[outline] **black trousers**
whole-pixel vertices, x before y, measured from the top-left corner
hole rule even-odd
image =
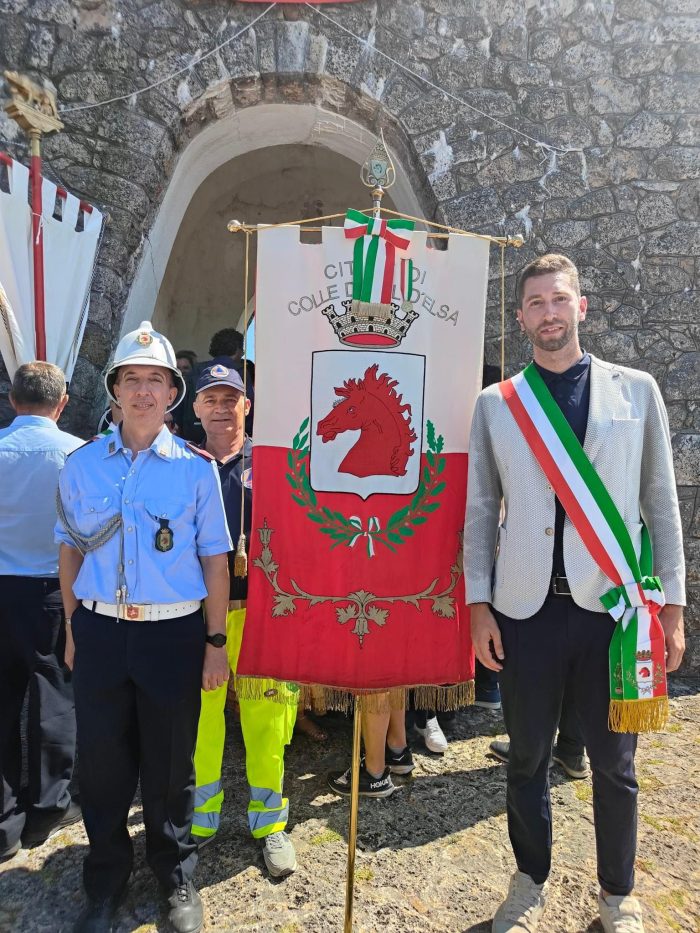
[[[140,778],[148,862],[162,886],[168,890],[191,879],[197,862],[196,846],[189,839],[194,807],[195,779],[193,760],[198,725],[205,632],[202,610],[188,616],[160,622],[121,622],[92,612],[81,606],[72,617],[75,646],[74,680],[80,761],[79,776],[83,817],[91,847],[82,871],[87,897],[96,901],[119,893],[128,880],[133,864],[133,847],[127,828],[128,813]]]
[[[599,884],[609,894],[626,895],[633,889],[637,822],[637,784],[634,768],[637,735],[612,733],[608,728],[609,683],[608,649],[615,623],[607,614],[588,611],[577,606],[570,597],[549,597],[534,617],[516,621],[496,612],[506,658],[499,678],[505,724],[511,740],[507,781],[507,812],[510,837],[519,870],[531,876],[538,885],[546,879],[551,868],[552,823],[548,765],[551,746],[559,718],[565,689],[569,688],[591,764]]]
[[[54,822],[71,802],[69,788],[74,766],[76,733],[73,694],[69,673],[63,665],[65,639],[62,604],[58,580],[54,578],[38,578],[3,575],[0,579],[0,773],[2,777],[2,810],[0,814],[0,851],[11,847],[19,840],[27,819],[37,829]],[[28,786],[25,793],[20,788],[22,770],[21,715],[27,691],[29,695],[27,742],[28,746]]]

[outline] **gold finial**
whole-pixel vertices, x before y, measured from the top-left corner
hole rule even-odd
[[[379,216],[381,201],[385,190],[394,184],[396,176],[395,168],[387,148],[381,128],[374,147],[361,167],[360,176],[363,184],[372,189],[373,208],[375,215]]]
[[[390,187],[394,184],[396,176],[395,168],[387,148],[381,128],[380,135],[373,149],[361,167],[360,175],[363,183],[368,187],[385,189]]]
[[[14,71],[4,71],[4,76],[9,88],[11,100],[5,107],[6,111],[33,140],[43,134],[61,130],[63,125],[58,116],[55,93],[37,84],[29,78]]]

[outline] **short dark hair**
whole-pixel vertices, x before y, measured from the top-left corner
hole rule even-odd
[[[242,334],[234,328],[225,328],[215,333],[211,339],[209,348],[209,352],[213,358],[221,356],[232,356],[239,352],[243,351],[244,343],[244,339]]]
[[[561,272],[567,276],[578,297],[581,295],[578,270],[574,263],[567,257],[561,254],[546,254],[533,260],[524,267],[519,274],[517,286],[517,305],[521,306],[525,282],[529,279],[539,276]]]
[[[189,360],[190,364],[194,367],[197,360],[197,355],[194,351],[190,350],[180,350],[175,353],[176,359],[183,358]]]
[[[11,391],[12,399],[16,405],[50,409],[56,408],[62,401],[66,393],[66,378],[62,370],[54,364],[41,361],[34,361],[22,365],[18,368],[13,379]]]

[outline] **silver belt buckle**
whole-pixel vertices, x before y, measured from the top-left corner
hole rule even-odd
[[[565,576],[552,575],[552,594],[560,596],[570,596],[571,592],[568,580]],[[560,585],[563,587],[560,589]]]
[[[125,604],[125,619],[132,621],[145,621],[146,615],[145,606],[134,604]]]

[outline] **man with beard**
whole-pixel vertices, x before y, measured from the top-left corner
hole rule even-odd
[[[548,777],[550,752],[565,689],[571,688],[592,770],[601,922],[606,933],[643,933],[641,906],[633,896],[638,787],[634,769],[637,730],[660,727],[667,709],[664,668],[675,671],[683,656],[684,559],[667,416],[658,387],[649,374],[604,362],[581,350],[577,328],[588,310],[575,267],[565,256],[547,254],[526,266],[519,277],[517,320],[533,346],[534,363],[508,381],[486,388],[478,398],[471,430],[465,551],[465,577],[476,657],[488,668],[499,671],[504,720],[510,737],[507,788],[508,827],[517,865],[506,899],[494,916],[493,933],[534,933],[543,912],[551,863],[552,827]],[[498,544],[493,587],[491,569]]]

